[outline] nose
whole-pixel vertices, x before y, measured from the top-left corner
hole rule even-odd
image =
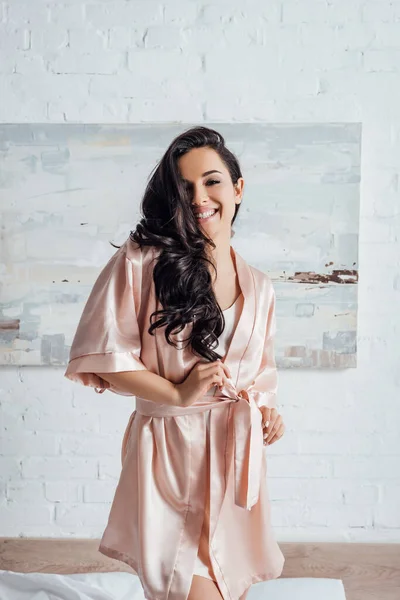
[[[193,207],[200,206],[203,204],[208,201],[208,195],[206,191],[202,188],[199,188],[194,190],[193,197]]]

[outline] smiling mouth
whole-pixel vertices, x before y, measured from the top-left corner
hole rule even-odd
[[[205,212],[195,214],[196,219],[200,221],[204,221],[212,218],[218,211],[218,209],[211,209],[213,210],[203,211]]]

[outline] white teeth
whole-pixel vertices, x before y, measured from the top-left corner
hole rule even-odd
[[[213,209],[213,210],[202,213],[197,213],[197,218],[205,218],[212,215],[216,212],[216,209]]]

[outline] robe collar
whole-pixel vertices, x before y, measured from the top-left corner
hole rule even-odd
[[[228,364],[232,376],[221,390],[221,396],[229,397],[235,399],[232,408],[234,431],[233,435],[234,459],[235,503],[240,506],[249,510],[258,502],[260,488],[263,452],[262,415],[251,392],[245,387],[249,372],[255,370],[253,349],[255,345],[253,333],[257,323],[257,289],[255,279],[251,269],[247,262],[231,247],[235,261],[239,285],[243,294],[244,300],[241,313],[223,362]]]
[[[231,245],[231,251],[235,262],[237,275],[240,288],[244,299],[240,315],[229,344],[228,349],[222,362],[226,363],[230,368],[232,384],[236,387],[241,387],[240,366],[252,337],[255,324],[256,308],[256,291],[254,278],[250,266],[237,252]]]

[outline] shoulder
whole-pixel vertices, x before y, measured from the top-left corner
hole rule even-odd
[[[261,270],[249,264],[249,266],[254,276],[266,289],[270,289],[273,288],[273,283],[270,275],[264,271]]]
[[[257,294],[261,294],[265,293],[267,295],[272,296],[275,294],[271,276],[267,273],[258,268],[251,264],[247,261],[235,250],[236,257],[240,260],[242,265],[250,271],[254,280],[255,285]]]
[[[158,249],[153,246],[144,245],[142,246],[135,241],[130,237],[121,245],[121,246],[119,251],[124,254],[127,260],[137,263],[137,261],[140,261],[140,264],[148,258],[151,258],[156,255]]]
[[[272,280],[271,276],[267,273],[253,266],[249,265],[255,279],[259,294],[267,298],[269,302],[273,301],[275,297],[275,289]]]
[[[160,249],[152,245],[140,245],[129,237],[120,248],[119,252],[123,254],[126,260],[130,265],[133,271],[137,274],[141,271],[143,275],[146,272],[146,276],[153,271]]]

